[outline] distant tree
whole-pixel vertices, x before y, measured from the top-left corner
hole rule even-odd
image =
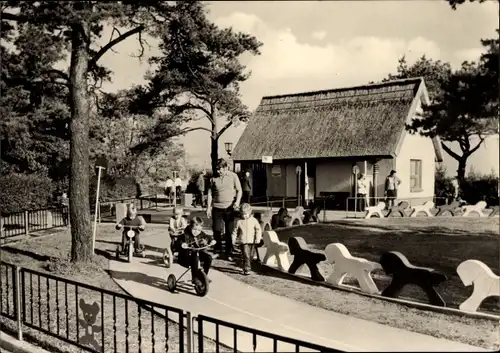
[[[151,64],[158,66],[150,76],[150,81],[147,87],[138,88],[140,98],[137,106],[140,111],[146,107],[150,110],[156,110],[162,116],[157,126],[149,136],[148,144],[153,145],[165,138],[164,134],[170,134],[172,122],[185,123],[193,120],[206,119],[210,122],[210,128],[200,127],[179,129],[176,133],[183,134],[196,130],[207,130],[211,135],[211,158],[213,172],[218,158],[218,141],[222,134],[234,124],[247,121],[251,114],[246,106],[242,104],[239,90],[240,84],[249,78],[250,73],[245,72],[245,66],[238,61],[243,54],[259,54],[260,42],[250,35],[235,32],[231,29],[219,29],[202,15],[203,7],[196,3],[182,2],[183,14],[168,24],[169,30],[164,33],[160,47],[162,55],[151,59]]]
[[[2,38],[15,36],[16,31],[21,34],[31,31],[38,34],[34,36],[19,36],[17,40],[11,39],[16,49],[25,53],[34,67],[39,67],[37,80],[45,77],[68,87],[68,98],[71,118],[69,126],[70,138],[70,209],[72,240],[71,260],[85,262],[92,259],[92,242],[90,222],[89,194],[89,102],[91,95],[103,80],[111,78],[111,71],[98,64],[100,59],[116,45],[133,36],[137,36],[142,49],[139,57],[144,51],[144,34],[156,36],[163,32],[172,18],[179,14],[178,9],[183,8],[185,2],[151,1],[78,1],[68,2],[38,1],[34,2],[10,0],[0,2],[2,33],[5,27],[10,33],[2,34]],[[70,63],[67,70],[58,70],[43,54],[47,52],[66,57],[70,53]],[[96,42],[101,38],[105,24],[112,26],[114,35],[107,44],[102,47],[96,46]]]
[[[460,69],[454,72],[449,64],[438,61],[434,61],[423,56],[413,66],[408,66],[404,57],[400,60],[397,74],[389,75],[389,79],[415,77],[419,76],[423,77],[428,88],[431,104],[424,107],[424,114],[414,119],[406,128],[411,132],[431,137],[440,135],[442,148],[453,158],[458,162],[457,175],[460,181],[464,180],[467,162],[468,158],[482,145],[486,136],[497,133],[496,119],[498,108],[498,96],[491,94],[496,87],[491,80],[491,74],[485,66],[484,59],[477,63],[464,62]],[[462,153],[455,153],[447,143],[457,142]],[[498,82],[495,90],[498,92]],[[491,88],[485,85],[492,84]]]
[[[468,1],[469,2],[475,2],[482,3],[488,1],[486,0],[444,0],[447,1],[449,3],[453,10],[456,10],[458,5],[460,5]],[[490,1],[492,0],[488,0]],[[500,0],[496,0],[498,1]]]

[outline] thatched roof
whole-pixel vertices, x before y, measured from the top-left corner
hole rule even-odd
[[[232,154],[233,160],[261,160],[262,156],[272,156],[274,160],[331,157],[345,157],[394,156],[405,130],[405,123],[408,117],[416,108],[416,98],[426,93],[422,78],[412,78],[362,86],[296,94],[264,97],[237,144]]]

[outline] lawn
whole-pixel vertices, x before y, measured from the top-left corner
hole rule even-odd
[[[376,261],[384,251],[396,250],[406,255],[412,264],[431,267],[444,272],[450,279],[438,288],[449,307],[456,307],[473,292],[471,287],[464,287],[456,273],[456,267],[464,260],[474,258],[484,262],[498,274],[499,248],[498,219],[455,219],[451,218],[431,219],[375,219],[363,221],[343,221],[279,230],[278,234],[282,242],[293,236],[302,236],[313,249],[322,250],[330,243],[339,242],[344,244],[353,255]],[[322,308],[395,327],[491,349],[498,349],[500,344],[498,322],[426,311],[376,299],[369,298],[356,294],[314,285],[292,279],[288,276],[255,268],[259,275],[245,277],[233,272],[235,265],[216,259],[214,266],[229,275],[246,283],[270,292]],[[498,297],[485,300],[479,311],[499,314]],[[426,297],[419,289],[410,286],[403,291],[402,295],[411,299],[426,302]],[[376,272],[374,278],[379,288],[384,289],[390,279],[382,272]],[[331,272],[331,266],[324,262],[319,265],[325,277]]]
[[[69,231],[65,230],[54,235],[28,239],[8,245],[21,251],[17,253],[2,250],[2,260],[23,267],[53,274],[79,282],[126,295],[107,273],[108,259],[99,255],[95,256],[95,263],[84,267],[75,267],[69,263],[68,258],[71,245]],[[141,328],[142,352],[153,352],[153,342],[156,352],[166,352],[165,343],[168,342],[169,352],[179,351],[179,332],[178,325],[169,319],[166,323],[164,318],[157,314],[153,315],[148,310],[140,309],[134,302],[116,298],[116,320],[117,351],[124,352],[128,328],[131,351],[138,351],[138,334],[139,324]],[[52,280],[47,294],[46,281],[42,279],[38,288],[38,278],[33,276],[31,286],[28,282],[26,289],[27,294],[27,322],[33,321],[36,327],[41,322],[43,328],[48,329],[48,312],[50,312],[50,330],[57,333],[58,322],[62,333],[65,332],[67,314],[69,319],[70,339],[74,339],[76,331],[76,314],[74,286],[68,286],[68,313],[65,312],[64,299],[64,288],[60,282],[57,291]],[[81,349],[26,327],[25,335],[27,340],[52,352],[81,352]],[[113,337],[113,296],[104,296],[104,323],[105,351],[113,351],[114,346]],[[100,250],[113,250],[117,246],[113,243],[121,238],[109,223],[99,226],[99,235],[96,240],[96,248]],[[94,301],[101,305],[101,296],[99,292],[86,289],[78,289],[79,298],[85,298],[86,303],[91,305]],[[3,331],[14,333],[16,326],[14,322],[0,317]],[[165,226],[150,225],[149,232],[165,232]],[[205,346],[210,350],[216,350],[213,340],[205,339]],[[128,325],[125,321],[125,305],[128,305]],[[2,277],[3,289],[2,293],[5,298],[6,292],[5,281]],[[178,317],[177,313],[169,312],[169,318]],[[95,335],[100,344],[100,334]],[[230,351],[225,347],[221,347],[222,351]],[[100,315],[96,324],[100,325]],[[31,291],[34,297],[31,301]],[[41,297],[40,305],[37,304]]]

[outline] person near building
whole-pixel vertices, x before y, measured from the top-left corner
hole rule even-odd
[[[243,174],[241,182],[242,190],[242,201],[246,203],[251,204],[250,203],[252,188],[250,177],[250,173],[248,171]]]
[[[176,196],[179,200],[181,198],[182,188],[183,183],[182,180],[178,174],[177,177],[175,179],[174,183],[176,191]]]
[[[385,191],[384,195],[386,198],[387,202],[387,206],[388,208],[394,206],[397,198],[397,194],[398,188],[401,183],[401,180],[397,177],[396,172],[395,170],[391,170],[390,174],[386,177],[385,184]]]
[[[218,159],[216,166],[216,175],[210,180],[207,198],[207,208],[206,212],[208,218],[212,218],[212,222],[214,238],[217,242],[216,246],[214,250],[220,252],[222,251],[221,243],[224,233],[225,247],[225,253],[229,261],[232,261],[233,246],[232,241],[232,236],[235,218],[238,212],[242,196],[242,190],[240,181],[237,175],[233,172],[229,171],[227,162],[223,159]]]
[[[203,196],[205,188],[205,177],[206,173],[203,169],[200,174],[197,178],[195,188],[196,186],[195,194],[195,198],[194,198],[192,206],[196,207],[198,203],[202,208],[203,206]]]
[[[165,195],[169,198],[169,202],[172,202],[172,198],[173,192],[174,183],[170,176],[167,176],[167,179],[165,183]]]
[[[364,212],[367,205],[368,180],[367,180],[365,175],[364,173],[360,173],[357,181],[357,185],[358,211],[363,212]]]

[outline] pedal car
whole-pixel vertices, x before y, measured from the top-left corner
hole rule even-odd
[[[191,261],[190,256],[179,256],[179,260],[178,263],[182,266],[188,269],[177,279],[174,274],[170,274],[167,279],[167,287],[170,292],[174,292],[177,287],[178,283],[187,283],[187,281],[180,281],[185,274],[189,271],[191,271],[191,282],[194,286],[196,294],[202,297],[208,293],[209,287],[209,280],[203,269],[200,268],[199,255],[199,251],[212,247],[216,243],[213,240],[209,245],[199,248],[189,247],[188,244],[184,243],[181,244],[182,249],[192,251],[192,255],[196,257],[194,263],[196,264],[196,268],[191,266]]]
[[[136,231],[133,229],[140,229],[140,226],[126,226],[122,227],[126,230],[127,241],[123,250],[121,245],[118,245],[116,251],[116,258],[119,260],[120,256],[127,255],[128,262],[130,262],[134,254],[138,255],[144,258],[145,256],[144,247],[142,246],[136,250],[135,245],[135,239]]]

